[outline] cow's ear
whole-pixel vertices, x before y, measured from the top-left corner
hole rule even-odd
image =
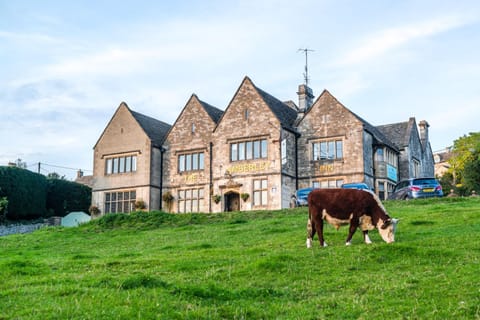
[[[381,229],[385,229],[390,225],[392,224],[392,220],[390,219],[391,218],[387,219],[381,227]]]

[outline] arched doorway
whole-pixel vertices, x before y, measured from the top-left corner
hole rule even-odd
[[[239,193],[231,191],[231,192],[226,193],[224,196],[224,200],[225,206],[224,210],[227,211],[239,211],[240,209],[240,197]]]

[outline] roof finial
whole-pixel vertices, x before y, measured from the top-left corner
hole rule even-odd
[[[309,79],[308,74],[308,52],[313,52],[314,50],[306,48],[302,48],[298,49],[298,52],[303,51],[305,54],[305,71],[303,75],[304,75],[305,85],[308,86]]]

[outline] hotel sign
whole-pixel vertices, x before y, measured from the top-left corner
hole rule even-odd
[[[397,180],[397,169],[394,167],[388,164],[387,165],[387,175],[388,179],[395,181]]]
[[[246,173],[263,171],[267,169],[268,167],[269,162],[268,161],[264,161],[262,162],[246,163],[238,164],[234,165],[227,169],[227,171],[231,174]]]

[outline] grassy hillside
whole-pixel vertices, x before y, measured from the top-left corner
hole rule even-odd
[[[325,237],[330,247],[320,248],[316,237],[313,249],[305,249],[307,208],[269,212],[245,212],[239,213],[171,215],[163,213],[137,213],[130,215],[111,215],[77,228],[47,228],[31,234],[0,237],[0,319],[236,319],[448,319],[475,319],[480,317],[480,199],[456,198],[385,203],[390,215],[400,219],[395,244],[385,244],[376,231],[372,232],[372,245],[363,244],[361,232],[357,232],[350,247],[343,246],[348,228],[337,231],[330,226],[326,228]]]

